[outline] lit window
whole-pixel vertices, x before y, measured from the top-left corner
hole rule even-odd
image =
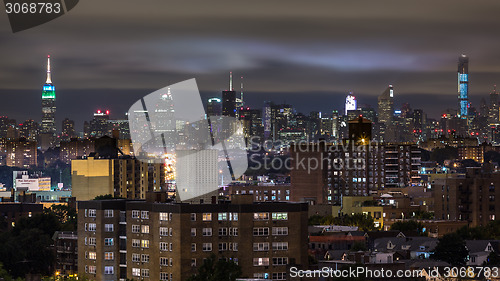
[[[112,252],[105,252],[105,256],[104,254],[105,260],[113,260],[114,258],[114,253]]]
[[[272,220],[287,220],[288,218],[288,213],[284,212],[279,212],[281,213],[272,213]]]
[[[140,268],[132,268],[132,276],[140,277]]]
[[[141,247],[144,248],[149,248],[149,240],[141,240]]]
[[[205,221],[212,221],[212,213],[203,213],[203,217],[202,220]]]
[[[112,238],[105,238],[104,241],[104,245],[107,246],[113,246],[114,244],[114,239]]]
[[[149,232],[149,225],[142,225],[141,228],[141,232],[145,234],[148,234]]]
[[[227,213],[218,213],[218,220],[221,221],[225,221],[229,218],[228,217]]]
[[[254,220],[268,220],[269,218],[269,214],[267,212],[263,212],[261,213],[254,213]]]
[[[168,221],[169,217],[168,218],[168,213],[164,212],[160,212],[159,215],[160,222],[161,221]]]
[[[253,261],[253,265],[256,266],[269,266],[269,258],[254,258]]]
[[[115,274],[114,273],[114,267],[112,266],[105,266],[104,270],[104,274],[109,275]]]
[[[96,260],[96,252],[89,252],[88,255],[88,259],[92,260]]]

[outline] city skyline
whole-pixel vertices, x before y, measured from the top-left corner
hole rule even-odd
[[[58,86],[58,126],[64,117],[76,120],[78,124],[89,119],[94,110],[108,108],[114,114],[126,111],[131,102],[155,89],[191,78],[196,78],[204,99],[216,95],[227,87],[227,75],[229,71],[245,76],[246,100],[254,107],[262,107],[261,101],[273,93],[272,100],[294,104],[299,112],[341,110],[345,96],[352,90],[361,104],[376,105],[376,97],[390,84],[394,84],[396,105],[406,100],[415,108],[421,108],[435,118],[444,109],[437,106],[456,107],[456,57],[463,53],[470,57],[470,101],[477,107],[481,97],[487,95],[500,78],[500,62],[496,56],[494,31],[498,25],[494,13],[499,4],[493,1],[488,1],[479,6],[469,2],[429,2],[425,5],[405,4],[389,1],[375,3],[361,1],[362,6],[346,3],[338,5],[323,3],[306,8],[296,2],[286,7],[264,2],[258,9],[250,4],[230,5],[223,1],[217,1],[213,7],[178,5],[137,8],[133,2],[119,1],[120,9],[115,11],[116,2],[99,3],[101,11],[95,14],[94,1],[86,1],[65,16],[52,22],[21,33],[12,34],[7,23],[0,28],[2,63],[0,67],[0,92],[5,101],[0,107],[2,114],[20,120],[38,116],[27,116],[26,112],[38,112],[38,89],[44,78],[40,70],[42,58],[49,54],[53,54],[54,81]],[[16,105],[18,96],[23,96],[23,106]],[[74,113],[71,104],[78,104],[81,109]],[[226,13],[219,13],[222,8],[231,10]],[[5,15],[0,17],[5,23],[8,19]],[[85,38],[77,34],[88,34]],[[325,102],[317,103],[318,98]]]

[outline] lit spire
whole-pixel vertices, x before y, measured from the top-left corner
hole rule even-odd
[[[50,55],[48,55],[47,60],[47,75],[46,84],[52,84],[51,77],[50,59]]]
[[[243,105],[243,76],[241,76],[241,91],[240,89],[241,95],[241,101]]]
[[[229,91],[232,91],[233,90],[232,79],[232,72],[230,72],[230,79],[229,83],[230,81],[229,87]]]

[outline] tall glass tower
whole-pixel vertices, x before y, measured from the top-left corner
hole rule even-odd
[[[41,138],[42,146],[52,146],[55,139],[56,133],[55,115],[56,109],[55,102],[56,98],[55,91],[55,87],[52,83],[51,77],[50,54],[47,58],[47,78],[45,83],[43,87],[42,98],[42,111],[41,134]]]
[[[468,64],[469,60],[466,55],[460,55],[458,63],[458,91],[459,109],[458,113],[461,118],[466,119],[468,115],[468,109],[469,105],[468,98],[468,86],[469,82],[468,73]]]

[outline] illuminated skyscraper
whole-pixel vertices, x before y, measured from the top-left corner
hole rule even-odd
[[[349,110],[356,110],[357,108],[357,102],[355,97],[351,91],[347,97],[346,96],[345,107],[345,115],[347,115]]]
[[[207,115],[210,116],[221,116],[222,114],[222,102],[220,98],[214,97],[209,99],[208,98],[207,111]]]
[[[393,87],[394,86],[390,85],[389,86],[378,98],[378,119],[380,123],[384,123],[387,126],[391,124],[393,120],[394,109],[393,98],[394,93],[393,91]]]
[[[468,63],[469,61],[467,55],[462,55],[459,57],[458,68],[458,91],[459,109],[458,113],[460,118],[466,119],[468,115],[468,109],[469,105],[468,98],[468,86],[469,82],[468,75]]]
[[[56,132],[55,116],[56,108],[55,104],[56,98],[55,91],[55,87],[52,83],[51,77],[50,54],[47,59],[47,78],[45,83],[43,87],[42,98],[42,114],[41,131],[40,129],[41,137],[40,144],[43,150],[44,150],[53,145],[55,140]]]
[[[230,74],[230,85],[229,90],[225,91],[222,92],[222,115],[225,116],[236,117],[236,107],[237,109],[236,93],[234,90],[232,83],[232,71]]]

